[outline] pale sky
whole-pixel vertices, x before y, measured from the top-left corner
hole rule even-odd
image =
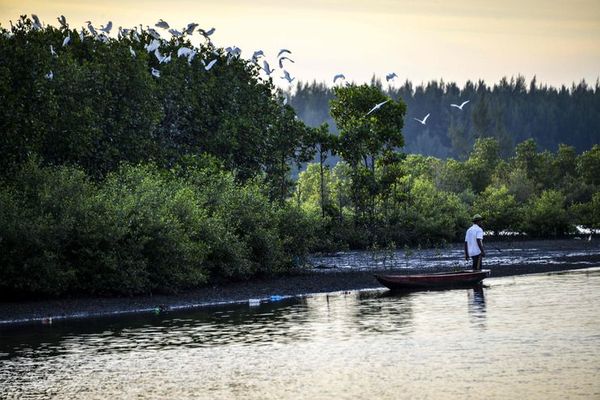
[[[44,23],[59,26],[56,17],[63,14],[72,27],[80,28],[89,19],[97,28],[112,19],[114,27],[111,36],[116,36],[116,26],[131,27],[138,24],[154,26],[160,17],[179,30],[190,22],[198,22],[203,29],[216,28],[212,40],[219,48],[235,45],[242,49],[242,57],[250,58],[254,50],[263,49],[271,66],[277,65],[277,53],[282,47],[291,50],[294,64],[288,63],[286,68],[292,76],[303,81],[317,80],[331,84],[334,74],[342,73],[349,79],[359,83],[368,82],[374,74],[384,81],[386,73],[395,72],[398,76],[394,84],[400,85],[407,79],[417,84],[440,79],[462,85],[468,80],[484,79],[488,84],[495,84],[504,76],[524,75],[528,82],[535,75],[538,81],[554,86],[567,85],[584,79],[593,85],[600,76],[600,0],[456,0],[452,1],[436,0],[183,0],[168,1],[102,0],[60,1],[46,0],[0,0],[0,25],[7,27],[22,14],[36,13]],[[280,79],[281,71],[276,71],[274,81],[283,88],[288,84]]]

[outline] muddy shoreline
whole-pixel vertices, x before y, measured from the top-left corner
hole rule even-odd
[[[218,306],[226,304],[247,303],[249,299],[258,299],[268,302],[271,298],[300,296],[312,294],[342,291],[349,291],[383,287],[374,279],[373,274],[383,270],[370,266],[363,268],[341,268],[331,263],[318,268],[296,271],[288,275],[200,288],[175,295],[165,295],[107,298],[86,298],[0,303],[0,328],[18,325],[58,322],[62,320],[77,319],[113,315],[122,315],[140,313],[157,313],[189,308]],[[530,242],[518,243],[519,247],[537,249],[546,247],[559,248],[562,252],[543,262],[530,262],[526,260],[516,263],[503,263],[501,258],[489,263],[483,267],[491,270],[491,277],[551,272],[600,266],[600,244],[596,243],[592,245],[571,240],[565,241],[534,243]],[[417,264],[401,268],[397,265],[385,268],[385,272],[406,274],[447,270],[447,266],[424,266]],[[506,244],[499,243],[494,246],[505,246],[498,251],[504,251],[510,257]],[[454,253],[461,251],[455,248]]]

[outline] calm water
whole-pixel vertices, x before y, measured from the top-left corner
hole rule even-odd
[[[555,399],[600,398],[600,268],[549,275],[532,275],[487,279],[484,288],[414,293],[392,296],[384,290],[330,294],[266,304],[256,307],[241,306],[192,312],[120,319],[73,322],[0,331],[0,398],[122,399],[415,399],[425,398],[464,399]]]

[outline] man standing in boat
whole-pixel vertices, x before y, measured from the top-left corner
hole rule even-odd
[[[473,270],[481,270],[482,259],[485,255],[483,244],[483,237],[484,235],[483,230],[479,225],[483,219],[480,214],[476,214],[472,217],[473,224],[466,232],[464,249],[465,251],[465,259],[468,260],[471,258],[473,262]]]

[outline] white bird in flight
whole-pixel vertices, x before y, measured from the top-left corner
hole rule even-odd
[[[279,59],[283,53],[287,53],[291,54],[291,51],[286,49],[280,49],[280,50],[277,56]]]
[[[468,101],[465,101],[459,105],[456,104],[452,104],[449,106],[454,107],[455,107],[461,110],[462,111],[464,105],[465,105],[470,102],[470,100],[466,100]]]
[[[285,56],[284,56],[280,58],[279,57],[278,63],[279,61],[279,66],[282,70],[283,68],[283,60],[287,60],[293,63],[296,63],[293,60]]]
[[[179,31],[175,29],[169,29],[168,32],[172,34],[171,35],[175,37],[178,37],[182,36],[182,32]]]
[[[429,113],[421,120],[417,118],[412,118],[419,122],[423,125],[425,125],[427,120],[430,115],[430,113]]]
[[[165,29],[169,29],[170,27],[168,23],[162,19],[158,19],[160,20],[155,24],[155,27],[157,27]]]
[[[385,104],[391,100],[392,99],[388,99],[384,101],[375,105],[365,116],[367,116],[372,113],[376,111],[382,107]]]
[[[100,31],[104,32],[108,35],[110,32],[112,28],[112,21],[109,21],[106,26],[103,26],[101,25]]]
[[[184,33],[188,35],[192,35],[194,31],[198,26],[198,24],[196,23],[189,23],[184,29]]]
[[[213,27],[207,31],[202,29],[199,29],[199,33],[207,39],[214,33],[216,29]]]
[[[258,57],[264,56],[264,51],[262,50],[258,50],[253,52],[252,58],[253,60],[258,59]]]
[[[389,72],[386,76],[386,80],[388,83],[391,79],[392,80],[397,77],[397,74],[394,72],[390,73]]]
[[[341,74],[336,74],[333,79],[333,83],[335,84],[338,79],[346,80],[345,75],[340,73]]]
[[[291,77],[288,71],[284,70],[283,72],[284,74],[285,75],[280,78],[287,80],[290,85],[295,78],[296,77]]]
[[[270,76],[270,75],[275,71],[271,69],[267,61],[263,61],[263,70],[264,70],[266,74]]]

